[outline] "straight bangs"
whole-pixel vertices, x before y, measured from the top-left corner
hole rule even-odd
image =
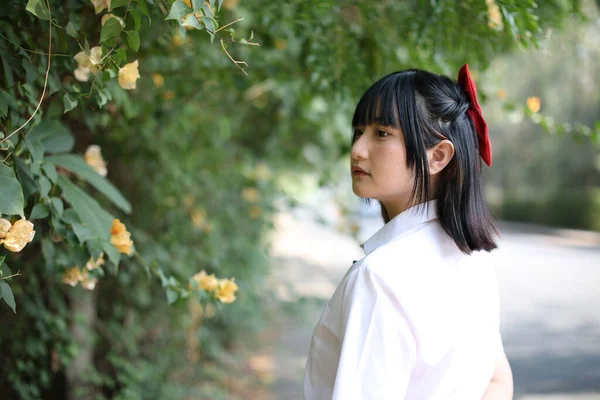
[[[392,127],[396,129],[402,129],[401,123],[402,117],[402,113],[399,107],[403,104],[405,99],[400,99],[401,94],[408,92],[404,90],[399,89],[409,83],[406,78],[408,71],[398,72],[385,76],[370,87],[361,98],[356,107],[352,122],[353,128],[361,126],[366,126],[374,124]]]

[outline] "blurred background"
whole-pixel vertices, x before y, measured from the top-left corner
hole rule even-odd
[[[501,241],[494,260],[500,284],[502,334],[515,379],[515,398],[527,400],[600,399],[600,21],[599,1],[555,0],[385,1],[137,0],[4,0],[0,14],[0,214],[7,224],[0,241],[0,321],[0,399],[299,399],[311,332],[325,304],[352,261],[361,258],[360,244],[383,225],[376,205],[363,205],[352,193],[348,168],[352,111],[362,92],[384,74],[412,66],[456,77],[459,67],[468,62],[475,78],[494,149],[494,166],[483,171],[487,200],[500,221]],[[16,222],[24,218],[32,224],[36,235],[18,231]],[[18,248],[7,244],[9,236],[17,238]],[[235,283],[235,297],[224,289]],[[215,287],[206,276],[221,278]]]

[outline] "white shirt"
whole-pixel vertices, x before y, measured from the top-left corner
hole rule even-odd
[[[314,331],[305,371],[304,396],[306,400],[396,399],[419,400],[457,399],[464,400],[480,400],[490,381],[496,362],[503,352],[499,331],[499,303],[496,276],[482,251],[466,256],[438,223],[435,200],[405,211],[392,219],[363,245],[366,256],[348,270],[325,309]]]

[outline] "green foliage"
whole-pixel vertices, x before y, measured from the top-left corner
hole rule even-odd
[[[272,298],[265,282],[269,273],[267,235],[271,230],[275,201],[282,196],[276,174],[327,169],[348,147],[348,119],[357,96],[374,78],[392,70],[414,65],[453,74],[464,61],[483,69],[495,54],[535,43],[546,26],[557,26],[568,14],[580,12],[578,2],[545,2],[536,8],[533,2],[498,1],[506,29],[489,28],[485,1],[453,2],[307,2],[227,1],[179,1],[113,0],[110,10],[90,2],[28,1],[8,0],[0,11],[0,57],[3,68],[0,91],[0,187],[0,213],[13,222],[22,216],[34,222],[36,237],[19,254],[6,254],[6,261],[23,273],[12,277],[3,263],[1,293],[8,306],[0,308],[4,328],[0,333],[0,385],[8,398],[37,399],[48,393],[58,396],[62,387],[75,397],[79,390],[103,398],[180,399],[197,392],[193,382],[216,380],[208,371],[244,334],[261,329]],[[240,287],[234,304],[221,304],[213,292],[201,290],[192,277],[201,270],[234,280]],[[124,220],[135,244],[132,258],[113,246],[111,229],[116,218]],[[99,283],[92,292],[65,284],[70,273],[78,272]],[[84,153],[95,144],[108,162],[106,177]],[[219,387],[201,390],[209,398],[227,397]],[[107,263],[91,270],[86,266],[104,253]],[[92,353],[84,369],[78,367],[84,355]]]

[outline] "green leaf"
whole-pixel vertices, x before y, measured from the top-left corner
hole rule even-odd
[[[78,241],[82,244],[86,242],[87,241],[92,240],[96,238],[96,235],[87,227],[79,223],[74,223],[70,226],[72,226],[73,231],[77,237]]]
[[[131,213],[131,205],[123,195],[108,180],[100,175],[79,156],[71,154],[49,156],[44,161],[55,165],[60,166],[69,170],[83,179],[104,195],[118,207],[126,213]]]
[[[60,198],[56,197],[51,197],[50,200],[53,207],[56,211],[59,217],[60,216],[61,216],[64,210],[64,206],[63,202]]]
[[[122,28],[120,22],[115,18],[109,18],[106,22],[102,28],[100,36],[100,43],[111,43],[120,35]]]
[[[8,112],[8,102],[6,97],[7,95],[5,91],[1,92],[0,93],[0,119],[4,118],[7,116]]]
[[[166,291],[166,293],[168,304],[173,304],[179,297],[178,293],[175,291],[171,289],[167,288]]]
[[[8,306],[12,309],[15,314],[16,312],[16,306],[14,296],[11,287],[5,282],[4,281],[0,281],[0,293],[2,297]]]
[[[103,251],[107,254],[109,260],[117,267],[120,261],[121,254],[117,248],[113,246],[110,242],[104,242],[103,241],[102,246]]]
[[[19,157],[14,157],[15,166],[15,170],[19,181],[20,181],[23,192],[25,199],[26,199],[38,191],[38,187],[35,181],[28,165]]]
[[[204,29],[204,26],[198,22],[197,18],[192,14],[190,14],[185,20],[182,24],[185,27],[189,26],[194,28],[200,30]]]
[[[47,197],[52,187],[52,184],[49,179],[48,179],[44,176],[40,176],[39,180],[40,188],[40,195],[43,197]]]
[[[66,113],[72,110],[77,107],[78,103],[77,98],[72,95],[68,93],[66,93],[63,97],[64,113]]]
[[[48,9],[42,0],[29,0],[25,9],[39,18],[39,19],[46,20],[50,20],[50,13]]]
[[[171,9],[168,15],[165,19],[168,20],[179,20],[185,16],[186,15],[193,12],[194,11],[190,8],[184,3],[182,1],[176,0],[172,5]]]
[[[15,172],[9,167],[0,162],[0,214],[16,215],[23,216],[24,198],[21,186],[15,175]]]
[[[221,8],[223,3],[223,0],[219,0],[218,3],[217,11],[220,11]]]
[[[37,203],[33,208],[31,214],[29,218],[30,220],[41,219],[48,217],[49,213],[48,207],[45,204],[41,203]]]
[[[61,217],[61,220],[65,222],[67,224],[80,223],[80,220],[75,211],[71,208],[69,208],[64,211]]]
[[[129,45],[134,51],[138,51],[139,50],[140,42],[140,38],[138,32],[136,31],[130,30],[132,31],[126,31],[127,39],[127,41]]]
[[[215,22],[213,18],[209,17],[201,17],[202,21],[208,30],[212,31],[213,33],[215,30]],[[212,37],[212,34],[211,35]]]
[[[56,183],[58,176],[55,166],[52,164],[44,163],[42,166],[43,171],[44,171],[46,176],[52,183]]]
[[[44,148],[45,152],[56,153],[68,152],[73,149],[75,141],[70,129],[57,120],[46,120],[37,125],[30,133],[27,138],[33,141],[39,140]]]
[[[204,3],[200,7],[203,12],[204,16],[209,17],[213,17],[214,15],[210,6]]]
[[[53,268],[54,264],[56,250],[54,245],[50,239],[46,238],[42,238],[41,241],[42,253],[45,260],[46,266],[49,269]]]
[[[136,31],[140,31],[139,30],[141,27],[141,15],[139,11],[135,9],[132,9],[129,11],[132,16],[134,20],[134,27]]]
[[[108,240],[110,236],[110,228],[112,227],[113,217],[98,204],[98,202],[73,183],[63,176],[59,176],[58,184],[62,191],[63,198],[70,203],[73,209],[77,214],[83,225],[90,229],[94,234],[96,238],[103,240]]]
[[[66,33],[70,36],[74,38],[78,38],[78,34],[77,30],[79,30],[75,28],[75,24],[71,21],[67,24],[66,29]]]
[[[146,4],[146,0],[137,0],[138,3],[140,7],[141,12],[146,16],[148,17],[150,21],[151,21],[149,12]]]
[[[112,0],[110,4],[111,4],[111,10],[121,7],[126,6],[129,4],[129,0]]]
[[[25,69],[26,73],[26,81],[33,84],[33,83],[38,76],[39,74],[37,68],[32,65],[27,58],[23,58],[22,63],[22,67]]]

